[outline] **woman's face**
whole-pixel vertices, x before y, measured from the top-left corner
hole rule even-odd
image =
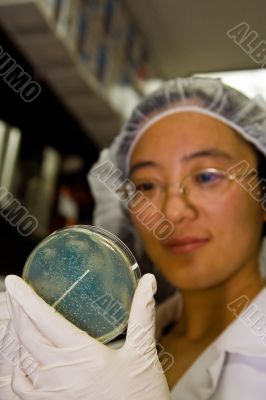
[[[131,218],[141,238],[146,251],[150,258],[172,284],[182,289],[191,289],[212,287],[229,279],[242,268],[256,267],[264,217],[264,213],[260,203],[255,200],[234,180],[225,192],[212,202],[181,195],[178,191],[178,185],[171,185],[163,199],[154,204],[174,226],[174,231],[168,239],[160,240],[154,236],[153,231],[146,228],[132,213]],[[252,147],[228,126],[208,116],[192,113],[179,113],[165,117],[150,127],[136,144],[130,162],[130,177],[134,184],[143,179],[151,179],[166,185],[181,181],[185,176],[199,169],[212,167],[225,170],[243,160],[247,161],[251,168],[257,168],[256,154]]]

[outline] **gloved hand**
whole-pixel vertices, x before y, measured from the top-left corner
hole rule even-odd
[[[0,318],[1,316],[0,325],[0,399],[7,400],[19,400],[19,399],[12,390],[11,385],[11,379],[12,371],[14,367],[19,365],[19,358],[23,362],[24,360],[24,366],[25,370],[32,372],[33,361],[27,352],[20,345],[17,338],[16,334],[13,330],[9,318],[9,316],[6,305],[6,298],[5,293],[1,292],[0,295]]]
[[[11,388],[11,379],[13,364],[11,363],[16,363],[18,359],[17,348],[18,350],[18,341],[16,335],[12,334],[8,311],[6,305],[6,297],[4,292],[1,292],[0,295],[0,354],[0,399],[11,400],[19,399],[14,393]]]
[[[14,393],[11,388],[11,378],[13,365],[11,361],[16,362],[15,358],[17,357],[16,353],[17,349],[17,344],[18,342],[15,334],[15,343],[14,341],[15,346],[10,343],[12,339],[10,339],[9,333],[10,325],[8,320],[1,320],[0,325],[0,399],[11,400],[19,399]]]
[[[154,276],[146,273],[141,279],[135,293],[132,305],[125,344],[118,350],[112,349],[94,339],[76,327],[57,313],[38,296],[24,281],[14,275],[6,278],[8,305],[13,326],[20,341],[38,362],[39,366],[32,376],[27,377],[22,369],[16,369],[12,377],[13,391],[23,400],[118,400],[170,400],[170,395],[166,379],[157,355],[155,343],[155,304],[153,296],[156,291],[156,282]]]

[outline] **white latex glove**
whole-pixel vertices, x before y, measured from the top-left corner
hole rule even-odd
[[[7,400],[14,400],[19,398],[14,394],[11,388],[11,378],[13,366],[13,363],[16,363],[18,359],[18,353],[17,355],[18,347],[18,340],[15,334],[12,342],[12,337],[9,332],[10,332],[10,325],[8,320],[1,320],[0,325],[0,399]]]
[[[153,296],[156,291],[156,285],[155,276],[146,273],[141,279],[135,293],[132,305],[125,344],[118,350],[112,349],[94,339],[76,327],[56,312],[48,305],[22,280],[15,276],[6,277],[8,304],[13,325],[19,339],[40,365],[34,373],[27,378],[21,369],[15,369],[13,376],[13,390],[23,400],[138,400],[169,400],[171,395],[157,355],[155,339],[155,304]]]
[[[19,360],[21,360],[23,366],[27,372],[32,372],[32,367],[34,362],[27,352],[20,345],[17,336],[12,327],[9,319],[9,315],[7,310],[6,303],[5,293],[0,293],[0,364],[0,400],[19,400],[16,394],[12,391],[11,384],[11,377],[13,368],[19,365]]]
[[[6,302],[5,293],[0,292],[0,312],[1,316],[0,327],[0,399],[13,400],[15,396],[11,389],[12,362],[8,356],[7,358],[9,352],[7,343],[7,339],[9,327],[9,316],[6,312]],[[16,337],[15,348],[18,342]]]

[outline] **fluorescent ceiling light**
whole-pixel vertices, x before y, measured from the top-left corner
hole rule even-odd
[[[196,74],[197,76],[201,76],[219,78],[226,84],[235,88],[250,97],[253,97],[257,95],[262,95],[266,100],[266,70],[262,69],[258,69],[254,70],[244,70],[238,71],[220,72],[201,74]]]

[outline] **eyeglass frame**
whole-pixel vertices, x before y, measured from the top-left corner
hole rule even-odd
[[[184,186],[184,181],[185,181],[192,176],[197,174],[201,172],[217,172],[221,174],[229,180],[229,182],[235,181],[239,177],[244,178],[245,178],[251,174],[257,173],[259,172],[253,169],[249,173],[244,175],[244,177],[243,176],[243,174],[237,175],[235,173],[219,168],[211,167],[207,167],[209,168],[202,168],[195,171],[184,176],[179,184],[178,191],[178,193],[184,196],[188,196],[189,194],[188,188]],[[126,186],[131,187],[129,188],[132,192],[132,186],[128,181],[127,184],[120,186],[117,192],[121,192],[126,193],[127,197],[126,203],[130,203],[130,198],[133,197],[132,194],[127,193],[127,189]],[[178,181],[170,184],[164,185],[166,184],[163,185],[158,182],[156,182],[160,188],[161,192],[167,192],[167,190],[170,186],[177,185]],[[135,193],[139,191],[142,193],[139,189],[136,189],[136,186],[132,180],[132,184],[134,185],[135,189]]]

